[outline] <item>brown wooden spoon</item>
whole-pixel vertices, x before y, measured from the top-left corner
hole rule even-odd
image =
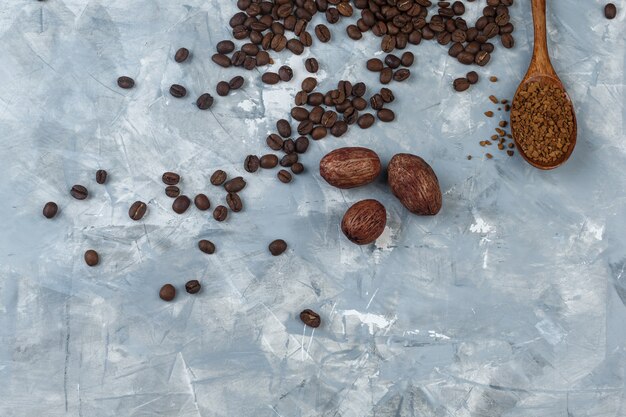
[[[556,168],[566,162],[570,156],[576,144],[577,132],[577,126],[574,108],[572,103],[562,83],[552,65],[550,60],[547,43],[546,24],[546,0],[531,0],[534,31],[534,49],[532,59],[526,74],[517,90],[513,100],[512,108],[516,108],[516,102],[523,99],[519,94],[525,85],[532,82],[539,82],[552,85],[564,93],[568,105],[570,106],[573,118],[573,127],[569,147],[562,157],[548,164],[535,160],[525,154],[518,141],[519,135],[516,133],[519,127],[514,123],[511,124],[511,131],[519,152],[526,161],[535,167],[544,170],[550,170]]]

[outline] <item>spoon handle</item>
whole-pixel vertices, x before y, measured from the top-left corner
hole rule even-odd
[[[556,75],[550,61],[547,43],[546,14],[546,0],[531,0],[534,31],[534,46],[533,57],[530,66],[531,71],[536,73],[551,74]]]

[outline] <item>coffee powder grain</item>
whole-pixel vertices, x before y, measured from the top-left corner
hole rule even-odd
[[[574,129],[574,117],[565,92],[561,89],[550,84],[538,82],[532,82],[524,85],[519,92],[511,110],[511,124],[514,128],[517,142],[526,156],[534,161],[544,164],[550,164],[563,158],[567,153],[571,145],[572,134]]]

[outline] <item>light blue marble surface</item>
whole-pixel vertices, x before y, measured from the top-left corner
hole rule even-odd
[[[228,19],[235,10],[234,1],[200,0],[4,0],[0,6],[0,219],[0,416],[246,416],[595,417],[625,416],[626,345],[626,172],[625,101],[626,28],[622,1],[617,20],[605,21],[600,0],[549,0],[549,38],[555,66],[575,102],[579,124],[578,146],[568,164],[553,172],[541,172],[496,151],[494,160],[485,160],[477,142],[490,136],[497,121],[485,118],[490,93],[509,100],[526,69],[532,40],[529,1],[517,1],[512,10],[517,46],[512,50],[498,49],[479,84],[463,95],[451,92],[451,81],[467,71],[434,42],[411,47],[417,57],[411,80],[395,86],[397,122],[314,143],[303,159],[308,171],[286,187],[270,171],[246,176],[250,185],[241,193],[246,209],[220,225],[195,209],[182,216],[173,214],[159,178],[164,170],[181,172],[184,193],[207,192],[214,205],[225,196],[207,183],[214,168],[244,175],[241,162],[247,153],[265,153],[265,137],[277,119],[286,116],[304,73],[302,57],[273,53],[277,65],[289,63],[297,74],[293,82],[262,88],[259,73],[219,68],[209,60],[217,41],[228,37]],[[425,158],[439,175],[445,203],[440,215],[428,219],[409,214],[382,183],[342,192],[323,183],[315,167],[323,154],[345,144],[371,147],[387,162],[395,152],[413,152]],[[341,78],[375,85],[375,75],[364,70],[364,60],[377,51],[378,41],[370,33],[357,43],[340,39],[346,21],[334,27],[334,41],[312,47],[321,64],[320,83],[325,91]],[[348,243],[339,230],[340,217],[350,204],[364,198],[377,198],[388,207],[388,229],[375,245],[361,248]],[[218,100],[210,113],[196,110],[192,99],[240,72],[247,79],[244,89]],[[302,308],[312,308],[322,314],[323,326],[313,332],[296,318]],[[138,198],[150,203],[146,220],[136,224],[126,216],[129,205]],[[289,253],[275,259],[267,255],[266,243],[279,236],[290,242]],[[170,305],[158,299],[158,288],[170,281],[182,292]],[[74,183],[86,184],[92,194],[86,202],[73,201],[67,192]],[[61,212],[52,222],[41,217],[42,205],[50,199],[59,202]],[[100,251],[102,265],[88,269],[81,256],[88,247]],[[219,248],[214,256],[203,255],[194,246],[199,238],[210,238]],[[176,82],[187,86],[190,97],[180,100],[169,97],[168,86]],[[195,297],[181,290],[188,279],[201,279],[204,290]],[[135,90],[117,89],[115,79],[123,73],[137,79]],[[194,53],[189,63],[176,64],[171,56],[182,45]],[[102,167],[111,173],[106,187],[95,184],[94,172]],[[483,2],[466,3],[471,17],[483,7]],[[488,75],[498,75],[499,83],[488,83]]]

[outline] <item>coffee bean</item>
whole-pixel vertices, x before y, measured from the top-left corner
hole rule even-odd
[[[383,108],[377,112],[378,119],[383,122],[390,122],[394,120],[395,119],[395,115],[393,111],[389,109]]]
[[[464,50],[464,49],[463,45],[459,42],[455,42],[449,49],[448,54],[452,57],[458,57]],[[472,60],[473,62],[473,58],[472,56]]]
[[[356,97],[352,99],[351,103],[354,108],[359,111],[364,110],[367,106],[367,101],[361,97]]]
[[[234,90],[238,89],[242,87],[244,83],[244,78],[241,76],[235,76],[230,80],[228,84],[230,88],[230,89]]]
[[[327,26],[326,26],[322,24],[318,24],[314,29],[316,36],[320,41],[324,43],[328,42],[331,38],[331,34],[330,31]]]
[[[176,296],[176,292],[175,287],[170,284],[166,284],[161,287],[161,288],[159,292],[159,297],[164,301],[168,302],[172,301],[175,297]]]
[[[389,67],[393,69],[394,69],[398,68],[401,64],[401,59],[396,56],[397,55],[392,54],[388,54],[385,58],[385,59],[384,63]]]
[[[336,137],[340,137],[347,132],[348,128],[348,126],[346,122],[342,121],[337,121],[331,129],[331,134]]]
[[[328,128],[331,128],[335,123],[338,119],[338,117],[337,113],[331,110],[327,111],[322,115],[321,122],[322,125]]]
[[[290,81],[293,77],[293,70],[288,66],[285,65],[280,67],[278,72],[279,76],[279,77],[282,81],[286,82]]]
[[[275,134],[271,134],[267,137],[266,141],[267,145],[273,150],[281,150],[283,146],[283,140],[279,135]]]
[[[190,294],[197,294],[201,289],[201,285],[199,281],[197,280],[189,280],[185,285],[186,292]]]
[[[56,215],[58,211],[58,206],[56,203],[52,202],[48,202],[44,205],[43,212],[43,216],[47,218],[47,219],[51,219],[56,216]]]
[[[212,185],[219,186],[223,184],[226,181],[227,177],[227,173],[222,170],[216,170],[212,175],[210,178],[210,181]]]
[[[396,47],[396,37],[388,34],[384,35],[381,41],[381,48],[384,52],[389,53],[393,51]]]
[[[243,65],[244,69],[249,70],[249,71],[255,69],[257,65],[256,63],[256,59],[255,58],[250,56],[246,56],[246,57],[244,60]]]
[[[325,13],[326,18],[329,23],[333,24],[337,23],[340,19],[341,15],[340,14],[336,8],[328,8]]]
[[[248,172],[252,173],[256,172],[259,169],[260,161],[257,155],[248,155],[245,160],[244,163],[244,169]]]
[[[321,320],[320,315],[309,309],[304,309],[300,314],[300,318],[303,323],[308,326],[313,328],[317,328],[321,325]]]
[[[165,189],[165,195],[171,198],[175,198],[179,196],[180,194],[180,189],[176,186],[167,186]]]
[[[286,139],[283,143],[283,151],[288,154],[290,153],[294,153],[295,151],[295,144],[293,140],[291,139]]]
[[[485,51],[481,51],[476,54],[474,61],[477,65],[481,66],[485,66],[490,60],[490,54]]]
[[[508,33],[501,36],[501,42],[504,47],[509,49],[514,47],[514,40],[513,36],[509,33]]]
[[[85,186],[79,185],[77,184],[72,187],[70,191],[71,196],[78,200],[85,200],[88,196],[88,191]]]
[[[257,54],[256,59],[256,67],[268,65],[269,64],[271,59],[270,58],[269,53],[265,51],[261,51]]]
[[[369,71],[378,72],[382,71],[384,67],[384,62],[377,58],[370,58],[366,63],[366,67]]]
[[[304,50],[304,46],[302,42],[300,40],[293,38],[288,41],[286,45],[287,49],[291,50],[290,51],[296,55],[300,55],[302,54]]]
[[[231,66],[232,64],[231,59],[227,56],[223,54],[219,53],[218,54],[214,54],[212,57],[212,61],[219,65],[220,66],[227,68]]]
[[[410,70],[405,68],[403,68],[395,71],[393,75],[393,79],[396,81],[400,82],[404,81],[410,77]]]
[[[357,121],[358,126],[363,129],[366,129],[370,127],[374,124],[375,120],[374,116],[373,115],[369,113],[365,113],[360,116]]]
[[[307,104],[311,105],[312,106],[318,106],[324,103],[324,96],[323,94],[318,92],[314,92],[314,93],[309,94],[307,100]]]
[[[230,88],[229,84],[225,81],[219,81],[216,87],[216,91],[219,96],[225,96],[229,94]]]
[[[307,58],[305,62],[305,67],[307,71],[311,73],[315,73],[319,70],[319,66],[318,61],[314,58]]]
[[[345,17],[351,17],[353,13],[353,9],[349,2],[345,1],[344,1],[337,3],[337,9],[340,14]]]
[[[357,40],[361,39],[363,35],[359,28],[355,25],[351,24],[346,27],[346,32],[349,38],[353,40]]]
[[[452,9],[455,15],[459,16],[464,14],[465,12],[465,8],[464,4],[460,1],[455,1],[452,6]]]
[[[464,51],[457,56],[458,61],[463,64],[468,65],[474,63],[475,57],[474,55],[468,52]]]
[[[379,93],[382,99],[385,103],[390,103],[394,101],[395,97],[392,91],[388,88],[383,87],[382,89],[381,87],[380,93]]]
[[[105,183],[107,179],[107,172],[108,171],[100,169],[102,170],[97,170],[96,175],[96,182],[99,184],[105,184]]]
[[[214,100],[212,96],[208,93],[204,93],[199,97],[198,98],[196,102],[197,107],[201,110],[206,110],[210,108],[213,104]]]
[[[120,88],[126,89],[130,89],[134,87],[135,83],[133,79],[129,77],[125,76],[122,76],[117,79],[117,83]]]
[[[280,81],[280,77],[279,74],[272,72],[267,72],[262,75],[261,79],[263,83],[272,85],[276,84]]]
[[[233,66],[238,66],[236,67],[242,66],[248,57],[241,51],[236,51],[232,56],[230,59]]]
[[[324,109],[320,106],[314,106],[309,113],[309,115],[308,119],[314,123],[318,124],[321,123],[321,119],[324,113]]]
[[[467,81],[471,84],[475,84],[478,82],[479,78],[478,74],[474,71],[471,71],[466,74]]]
[[[243,45],[242,44],[241,51],[243,52],[247,55],[251,56],[255,56],[258,54],[259,50],[258,46],[252,43],[247,43]]]
[[[304,136],[308,134],[313,130],[314,126],[313,122],[309,120],[303,120],[305,121],[300,122],[297,128],[297,130],[298,134]]]
[[[455,91],[460,92],[467,90],[470,86],[470,82],[465,78],[456,78],[453,83],[453,87]]]
[[[172,172],[165,172],[162,176],[162,182],[167,185],[176,185],[180,182],[180,178],[179,174]]]
[[[173,84],[170,88],[170,93],[173,97],[180,98],[184,97],[186,95],[186,91],[185,87],[182,86],[177,84]]]
[[[615,18],[617,14],[617,9],[614,3],[607,3],[604,9],[605,18],[610,20]]]
[[[481,44],[480,49],[482,51],[488,52],[491,53],[495,50],[495,48],[494,44],[493,44],[489,42]]]
[[[215,253],[215,246],[211,241],[202,239],[198,243],[198,248],[203,252],[207,254],[211,254]]]
[[[292,178],[291,174],[287,171],[283,169],[281,169],[277,174],[278,179],[282,182],[284,183],[288,183],[291,182]]]
[[[228,215],[228,210],[225,206],[221,205],[220,205],[215,208],[215,209],[213,213],[213,217],[216,221],[221,222],[225,221]]]
[[[277,166],[278,164],[278,158],[276,155],[272,154],[265,154],[267,155],[263,155],[260,159],[260,166],[265,169],[271,169]],[[297,140],[296,143],[297,145]]]
[[[311,136],[314,140],[318,140],[322,139],[327,136],[327,128],[323,126],[317,126],[315,127],[314,127],[310,134],[311,134]]]
[[[283,167],[289,167],[298,161],[298,154],[294,153],[290,153],[292,154],[286,154],[280,161],[280,165]]]
[[[300,91],[296,94],[294,102],[297,106],[301,106],[307,103],[308,95],[306,91]]]
[[[141,201],[135,201],[131,206],[129,210],[129,217],[133,220],[137,221],[144,217],[145,214],[147,210],[147,207],[145,203]]]
[[[197,194],[194,199],[194,203],[197,209],[204,211],[208,210],[210,207],[210,201],[208,197],[204,194]]]
[[[309,141],[307,137],[303,136],[296,138],[295,145],[295,149],[297,153],[305,153],[307,150],[309,145]]]
[[[174,201],[172,205],[172,210],[178,214],[183,214],[189,207],[191,203],[191,201],[188,197],[184,195],[179,195]]]
[[[221,54],[228,54],[234,51],[235,47],[235,45],[232,41],[228,40],[224,40],[219,42],[218,41],[216,48],[218,53]]]
[[[87,265],[91,267],[96,266],[99,262],[99,257],[98,253],[94,250],[90,250],[92,249],[86,251],[84,255],[84,259]]]
[[[227,192],[238,192],[242,190],[246,185],[246,181],[242,178],[244,177],[239,176],[232,179],[228,181],[224,184],[224,187]]]
[[[383,99],[382,95],[377,93],[370,98],[370,106],[375,110],[379,110],[383,108],[385,102]]]
[[[367,89],[366,85],[362,82],[357,82],[359,83],[354,84],[352,90],[352,95],[356,97],[361,97],[365,95]]]
[[[379,80],[381,84],[387,84],[392,80],[393,76],[393,71],[391,68],[387,67],[380,72],[380,75]]]
[[[228,193],[226,197],[226,201],[228,205],[233,212],[239,212],[241,211],[243,207],[242,202],[238,194],[236,193]]]
[[[291,167],[292,172],[297,175],[302,174],[300,173],[304,172],[304,165],[299,162],[295,162]]]
[[[298,36],[299,36],[305,31],[308,24],[308,21],[304,19],[301,19],[297,21],[294,27],[294,34]]]
[[[414,54],[408,51],[403,53],[400,59],[402,65],[406,67],[409,67],[413,65],[414,61]]]
[[[306,92],[306,93],[310,93],[315,89],[317,85],[317,81],[315,78],[311,77],[306,77],[302,82],[301,86],[302,90]]]
[[[300,121],[308,119],[309,115],[309,111],[302,107],[293,107],[290,112],[291,116],[294,120]]]
[[[285,252],[287,248],[287,244],[284,240],[280,239],[278,239],[271,242],[268,247],[270,253],[274,256],[278,256]]]
[[[288,121],[284,119],[279,119],[276,123],[277,130],[280,135],[285,138],[290,137],[292,132],[291,126],[290,125]]]
[[[181,48],[177,50],[174,57],[176,62],[181,63],[188,59],[189,54],[189,50],[185,48]]]

